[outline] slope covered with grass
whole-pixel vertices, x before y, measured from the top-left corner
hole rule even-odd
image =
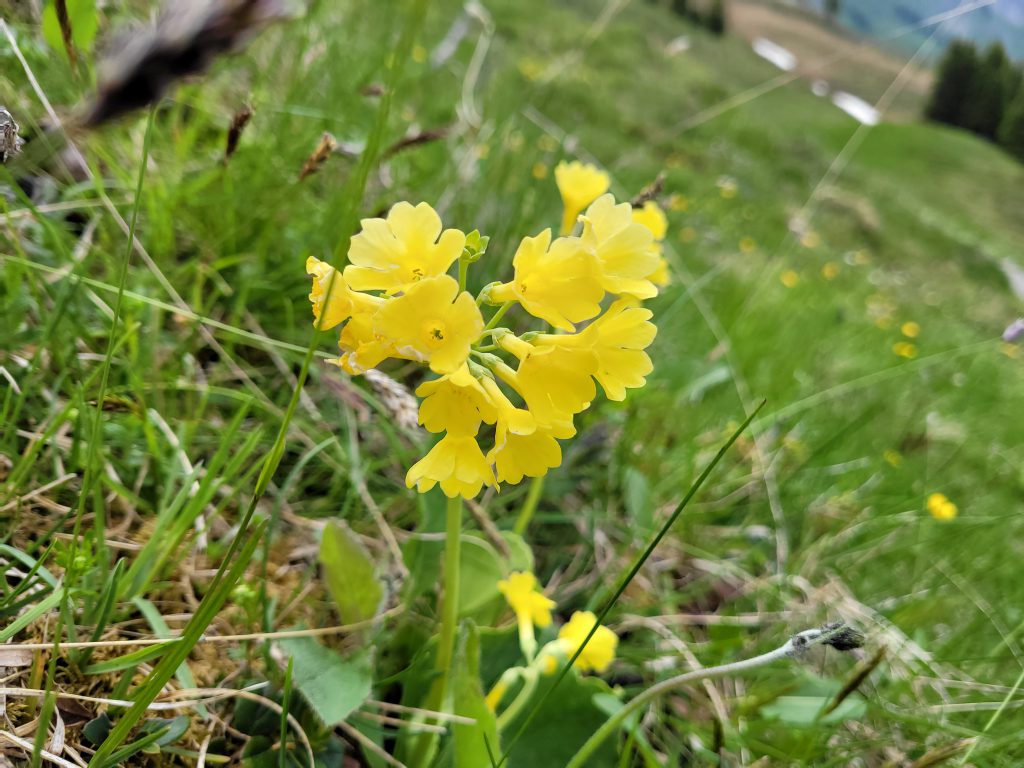
[[[648,387],[590,411],[547,484],[525,539],[562,616],[598,605],[727,435],[764,398],[767,405],[612,613],[622,644],[609,678],[631,696],[670,671],[731,661],[775,647],[794,631],[840,617],[856,623],[888,656],[836,714],[819,712],[852,673],[849,659],[827,654],[806,666],[782,665],[677,694],[659,707],[619,763],[603,752],[594,765],[640,765],[656,751],[673,764],[901,764],[972,737],[974,765],[1013,766],[1023,757],[1019,695],[1024,459],[1024,354],[998,336],[1024,309],[1004,278],[1004,259],[1022,266],[1024,167],[968,134],[916,123],[862,128],[798,82],[769,87],[778,74],[735,37],[713,38],[655,4],[500,2],[473,16],[455,2],[432,4],[386,126],[385,145],[443,127],[446,136],[396,151],[375,168],[359,210],[377,216],[398,200],[430,201],[449,224],[492,236],[474,288],[508,275],[517,237],[557,224],[560,206],[551,173],[558,160],[580,158],[608,169],[616,196],[626,200],[663,172],[673,283],[653,304],[658,331]],[[338,227],[359,161],[341,152],[300,183],[299,172],[325,130],[353,154],[367,142],[401,13],[383,3],[316,4],[305,17],[270,29],[242,55],[219,63],[209,77],[181,88],[153,114],[137,235],[153,265],[132,254],[104,402],[95,402],[127,238],[100,200],[100,190],[130,220],[147,122],[144,114],[76,138],[96,180],[46,179],[32,202],[5,193],[1,214],[0,491],[2,556],[30,575],[3,593],[6,622],[45,597],[27,586],[71,571],[78,613],[66,618],[65,631],[82,640],[105,621],[118,638],[177,630],[196,609],[231,541],[284,415],[311,331],[304,257],[343,254],[349,234]],[[410,673],[432,633],[437,569],[440,498],[418,499],[403,486],[405,471],[425,450],[426,436],[400,426],[382,394],[317,359],[288,431],[282,463],[255,512],[271,526],[211,632],[229,634],[342,623],[314,560],[323,520],[345,519],[388,577],[390,617],[370,638],[322,641],[347,652],[360,642],[377,647],[374,696],[407,701],[425,683]],[[234,686],[270,680],[279,701],[284,674],[260,642],[237,642],[229,653],[200,644],[176,686]],[[279,727],[242,702],[218,710],[246,739],[191,718],[190,729],[161,759],[192,761],[208,732],[219,755],[263,754]],[[59,108],[82,101],[90,88],[23,18],[8,22],[42,90]],[[47,669],[40,655],[34,685],[116,698],[128,694],[147,664],[94,669],[81,656]],[[46,115],[5,37],[0,40],[0,98],[31,138]],[[500,611],[483,623],[483,685],[495,683],[515,630]],[[523,486],[487,498],[468,528],[511,530],[526,493]],[[223,162],[224,136],[233,112],[247,103],[256,111],[235,155]],[[563,734],[548,728],[523,741],[518,765],[534,765]],[[52,641],[53,605],[45,605],[16,639]],[[118,558],[129,576],[106,617],[98,613]],[[91,487],[81,496],[97,409],[103,438]],[[940,491],[960,507],[953,521],[932,519],[925,499]],[[341,741],[310,729],[323,764],[340,764]],[[378,720],[355,719],[355,727],[391,749]],[[85,544],[72,552],[69,537],[81,501]],[[119,5],[106,10],[100,36],[131,12]],[[398,563],[378,522],[392,530],[411,574]],[[683,34],[690,49],[672,54],[669,44]],[[569,723],[593,730],[589,710]],[[103,648],[91,663],[124,653]]]

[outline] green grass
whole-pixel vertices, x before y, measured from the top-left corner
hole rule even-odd
[[[669,213],[674,284],[652,304],[659,329],[650,384],[620,404],[602,403],[579,421],[580,434],[550,477],[527,536],[542,583],[555,578],[559,617],[599,605],[728,434],[762,398],[768,404],[610,614],[623,639],[611,677],[630,696],[660,677],[645,662],[669,657],[680,672],[688,665],[663,635],[630,616],[655,617],[706,666],[774,649],[792,632],[842,615],[890,650],[845,720],[795,723],[794,696],[822,701],[852,673],[850,659],[831,653],[807,665],[771,667],[716,684],[728,716],[720,725],[702,688],[685,691],[633,736],[674,763],[851,765],[914,758],[961,738],[979,737],[970,759],[977,766],[1018,766],[1024,732],[1014,683],[1023,667],[1020,562],[1024,522],[1024,355],[999,344],[999,333],[1023,310],[999,270],[1002,259],[1020,260],[1024,170],[997,149],[966,134],[920,123],[872,128],[832,187],[814,191],[858,126],[796,82],[688,130],[677,128],[688,118],[777,75],[738,39],[713,39],[652,3],[633,3],[601,26],[604,4],[589,0],[556,5],[492,1],[493,40],[476,23],[444,66],[410,59],[386,127],[384,146],[415,130],[451,126],[448,138],[397,154],[372,173],[358,212],[371,217],[400,199],[437,204],[446,224],[491,235],[489,253],[472,274],[473,289],[508,271],[518,238],[557,222],[560,207],[549,170],[563,157],[597,161],[613,174],[615,194],[626,199],[664,170],[666,194],[685,195],[689,208]],[[133,253],[117,332],[110,319],[127,239],[101,206],[33,221],[11,215],[27,202],[6,195],[0,215],[0,363],[11,377],[0,382],[0,542],[29,577],[0,591],[4,624],[46,598],[27,589],[73,570],[65,638],[88,640],[105,613],[115,561],[133,578],[112,609],[111,623],[144,619],[135,597],[148,599],[179,630],[229,549],[286,413],[311,332],[303,259],[344,251],[343,212],[359,160],[336,156],[301,184],[297,174],[324,130],[357,147],[368,139],[379,104],[365,87],[382,82],[401,16],[381,3],[317,4],[306,17],[268,30],[244,54],[219,62],[210,76],[177,89],[154,116],[136,235],[190,314]],[[377,647],[374,697],[415,704],[428,685],[420,653],[433,632],[437,545],[402,532],[442,530],[443,503],[405,491],[404,472],[425,447],[395,425],[371,388],[315,361],[287,433],[281,463],[255,515],[266,520],[266,582],[259,591],[260,554],[213,624],[218,634],[340,624],[307,552],[316,535],[302,520],[344,519],[394,581],[391,602],[406,609],[361,641]],[[122,217],[132,215],[146,120],[140,115],[76,139]],[[219,657],[198,649],[188,662],[199,686],[271,681],[278,701],[287,680],[261,643],[246,643]],[[73,106],[90,91],[24,18],[9,21],[43,90],[56,105]],[[4,38],[0,38],[0,100],[32,136],[44,114]],[[139,682],[132,669],[91,679],[72,660],[55,665],[49,687],[125,698]],[[240,702],[218,706],[258,744],[281,738],[283,715]],[[508,634],[482,627],[480,669],[488,688],[508,663]],[[402,540],[413,573],[403,581],[367,508],[367,494]],[[294,696],[285,709],[306,725],[325,766],[342,747]],[[429,52],[443,38],[462,6],[433,3],[418,42]],[[220,162],[230,114],[248,101],[256,113],[230,163]],[[527,489],[520,486],[486,501],[488,517],[511,530]],[[97,201],[99,184],[55,184],[41,202]],[[931,492],[945,492],[961,509],[952,522],[933,521],[923,505]],[[813,196],[811,248],[788,234],[789,222]],[[892,353],[906,320],[920,324],[914,361]],[[83,496],[82,479],[95,446],[103,467]],[[665,44],[680,34],[691,35],[691,51],[667,58]],[[15,639],[50,641],[39,615]],[[196,554],[194,516],[207,519],[209,547]],[[83,541],[74,549],[66,537],[83,502]],[[620,762],[601,752],[593,765],[644,765],[624,748]],[[187,539],[180,549],[151,544],[154,530]],[[472,90],[463,87],[477,45],[484,58]],[[166,559],[151,571],[138,564],[138,545]],[[202,732],[198,718],[178,749],[198,750]],[[722,619],[682,625],[671,617],[704,613]],[[105,400],[97,404],[103,360],[111,364]],[[214,741],[210,754],[233,754],[240,741]],[[119,5],[107,10],[106,28],[132,13]],[[735,198],[720,194],[725,176],[737,185]],[[55,623],[58,598],[39,612]],[[379,742],[380,726],[355,725]],[[710,749],[721,728],[722,762]],[[93,653],[92,664],[126,652]],[[98,416],[103,441],[88,438]]]

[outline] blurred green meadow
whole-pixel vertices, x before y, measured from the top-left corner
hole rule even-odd
[[[208,632],[238,634],[345,624],[316,553],[325,522],[343,520],[376,564],[387,614],[369,633],[316,640],[347,659],[377,651],[354,675],[380,700],[418,706],[431,679],[423,654],[434,632],[444,497],[406,490],[405,472],[428,448],[427,434],[401,427],[379,392],[322,361],[337,352],[325,333],[293,416],[287,410],[312,332],[305,258],[344,259],[349,236],[342,213],[354,201],[360,217],[382,216],[397,201],[430,202],[447,225],[491,236],[469,289],[509,276],[518,238],[558,224],[562,210],[552,172],[559,161],[578,159],[607,169],[616,198],[628,201],[661,174],[672,284],[650,303],[658,329],[648,386],[583,413],[521,539],[510,533],[527,496],[526,484],[483,495],[464,522],[481,554],[463,577],[478,629],[482,689],[489,690],[516,653],[515,626],[494,581],[531,562],[562,623],[574,610],[597,609],[733,429],[766,402],[608,616],[621,641],[605,682],[571,676],[510,750],[511,767],[563,765],[614,706],[673,673],[742,659],[775,648],[794,632],[844,618],[868,637],[859,658],[833,651],[674,692],[596,753],[589,765],[1020,765],[1024,759],[1024,580],[1024,349],[999,337],[1024,308],[1007,279],[1007,263],[1024,270],[1024,167],[999,149],[962,131],[909,120],[864,127],[757,57],[737,35],[717,37],[658,2],[430,2],[392,101],[364,194],[351,200],[407,13],[405,3],[313,2],[302,16],[273,26],[206,75],[178,86],[153,110],[71,137],[91,170],[87,176],[60,154],[18,191],[11,173],[0,175],[0,557],[19,573],[0,583],[0,638],[9,643],[52,643],[58,621],[67,641],[168,636],[192,617],[233,541],[281,425],[289,418],[280,464],[253,512],[268,525]],[[291,678],[272,644],[253,639],[193,649],[172,686],[237,689],[254,683],[306,726],[319,766],[384,765],[403,756],[409,730],[356,712],[341,729],[324,720],[309,678]],[[287,729],[290,750],[278,749],[282,713],[229,697],[195,712],[124,759],[136,765],[196,765],[201,754],[254,765],[307,764],[305,752]],[[99,666],[133,648],[37,652],[8,685],[128,699],[156,660]],[[82,45],[77,66],[44,39],[31,9],[3,7],[5,21],[42,93],[65,118],[94,91],[96,55]],[[51,121],[10,41],[0,34],[0,98],[30,143]],[[128,239],[100,198],[131,222],[151,264],[132,252],[103,401],[96,401]],[[57,708],[72,741],[95,749],[99,704]],[[148,10],[136,2],[101,4],[97,45]],[[886,657],[832,714],[822,710],[880,648]],[[341,148],[302,181],[299,173],[326,131]],[[223,154],[231,117],[248,104],[254,112],[229,160]],[[443,737],[435,765],[470,765],[456,737]],[[935,520],[926,504],[938,492],[959,508],[953,520]],[[19,725],[51,699],[7,699]],[[414,389],[422,374],[396,360],[385,372]],[[476,634],[464,629],[458,663],[470,669]],[[0,742],[14,762],[31,752]],[[144,142],[149,160],[135,197]],[[382,524],[403,552],[396,561]]]

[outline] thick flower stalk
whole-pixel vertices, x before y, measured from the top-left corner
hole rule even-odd
[[[624,400],[627,390],[642,387],[654,366],[645,351],[656,335],[651,313],[639,303],[655,295],[668,278],[660,245],[668,227],[663,212],[651,201],[636,210],[608,195],[609,176],[595,167],[576,162],[559,164],[555,176],[564,205],[563,231],[580,227],[578,236],[553,237],[550,229],[523,238],[514,249],[512,280],[488,285],[476,297],[465,290],[467,271],[486,253],[488,238],[445,226],[430,204],[397,203],[384,218],[365,219],[349,245],[349,265],[339,271],[311,256],[305,266],[314,281],[310,295],[315,324],[323,330],[337,329],[341,355],[330,362],[357,376],[391,359],[419,362],[435,376],[419,386],[419,423],[440,439],[406,474],[406,485],[423,493],[437,486],[450,498],[474,498],[481,490],[541,477],[562,463],[561,441],[575,435],[574,417],[592,405],[600,389],[610,400]],[[516,307],[535,322],[532,330],[520,335],[500,322]],[[485,321],[485,309],[496,307]]]

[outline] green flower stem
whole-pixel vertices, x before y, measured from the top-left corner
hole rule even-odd
[[[468,273],[468,269],[470,261],[465,258],[460,258],[458,264],[458,276],[459,292],[465,291],[466,289]]]
[[[484,329],[484,333],[495,327],[507,311],[511,308],[514,303],[510,301],[503,304],[489,320]]]
[[[538,505],[544,486],[544,476],[532,478],[528,493],[513,528],[515,534],[524,535],[530,523]]]
[[[540,676],[536,667],[532,666],[523,669],[521,676],[523,680],[523,685],[513,701],[508,705],[497,719],[498,732],[501,733],[515,718],[532,696]]]
[[[428,694],[425,709],[444,712],[450,712],[449,692],[450,672],[453,656],[458,623],[458,601],[460,574],[460,553],[463,501],[461,495],[447,500],[444,569],[444,583],[443,594],[440,599],[441,625],[434,668],[438,674]],[[425,768],[436,747],[437,735],[433,733],[424,733],[416,740],[409,768]]]
[[[829,642],[835,638],[840,629],[831,630],[813,629],[803,631],[791,637],[782,646],[761,655],[724,665],[699,669],[667,679],[649,688],[624,705],[591,735],[567,764],[565,768],[581,768],[588,763],[588,759],[604,740],[614,733],[631,715],[663,695],[683,686],[701,680],[726,676],[769,664],[782,659],[799,659],[813,646]]]

